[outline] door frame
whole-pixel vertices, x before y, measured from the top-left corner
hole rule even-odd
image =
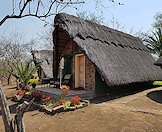
[[[78,59],[81,55],[82,56],[84,57],[84,87],[83,87],[85,90],[85,70],[86,72],[85,66],[85,55],[83,54],[76,54],[75,57],[75,87],[78,87],[79,83],[79,76],[78,78],[79,74],[78,71],[79,73],[78,66],[79,66],[78,63]]]

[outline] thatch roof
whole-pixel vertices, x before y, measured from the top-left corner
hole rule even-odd
[[[42,69],[46,77],[51,78],[53,78],[53,70],[52,72],[53,64],[53,51],[51,50],[44,50],[36,51],[37,50],[33,51],[32,52],[33,57],[35,60],[36,65],[39,65]]]
[[[154,64],[158,66],[162,66],[162,55]]]
[[[90,21],[86,20],[70,15],[63,13],[56,15],[55,20],[55,26],[60,28],[68,34],[71,39],[75,42],[96,67],[99,73],[109,86],[114,86],[133,83],[138,82],[145,82],[157,80],[162,80],[162,73],[160,68],[154,65],[154,60],[150,54],[148,49],[144,46],[140,39],[132,36],[128,34],[115,30],[105,26],[94,23]],[[58,32],[54,31],[55,35]]]

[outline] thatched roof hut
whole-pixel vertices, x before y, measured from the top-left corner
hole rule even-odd
[[[35,64],[36,65],[38,66],[42,69],[39,69],[38,74],[40,79],[45,78],[43,77],[49,78],[53,78],[53,71],[52,73],[53,69],[52,71],[53,67],[53,50],[39,50],[41,51],[34,50],[33,52],[32,50],[32,54]]]
[[[90,21],[86,20],[70,15],[63,13],[56,15],[55,20],[55,24],[54,39],[55,49],[57,49],[57,43],[61,42],[62,37],[61,36],[62,31],[73,41],[95,66],[100,76],[104,79],[108,86],[116,86],[134,83],[141,82],[148,82],[156,80],[162,80],[162,73],[160,68],[154,65],[154,60],[150,54],[148,49],[143,45],[142,41],[138,38],[122,32],[113,29],[105,26],[94,23]],[[66,47],[66,44],[63,45]]]

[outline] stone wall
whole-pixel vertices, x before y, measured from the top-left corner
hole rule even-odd
[[[85,70],[86,68],[85,72],[86,76],[85,74],[85,81],[86,79],[85,85],[87,86],[85,86],[87,90],[94,90],[95,88],[95,67],[93,63],[92,65],[92,63],[86,56],[85,61]]]

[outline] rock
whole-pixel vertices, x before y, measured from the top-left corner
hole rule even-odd
[[[82,102],[81,102],[83,106],[84,107],[88,106],[88,103]]]
[[[90,104],[89,100],[82,100],[82,102],[84,102],[88,105],[86,106],[90,105]]]
[[[62,105],[55,107],[52,109],[52,114],[59,113],[64,111],[64,106]]]
[[[77,104],[76,107],[77,109],[82,108],[83,108],[83,104],[81,102],[78,106]]]
[[[70,107],[66,107],[65,110],[68,111],[72,111],[76,109],[76,106],[68,106]]]
[[[39,105],[39,111],[44,111],[45,108],[46,110],[46,105]],[[38,105],[37,103],[36,105]]]
[[[53,110],[46,107],[44,110],[46,110],[44,112],[48,114],[52,114],[52,112]]]

